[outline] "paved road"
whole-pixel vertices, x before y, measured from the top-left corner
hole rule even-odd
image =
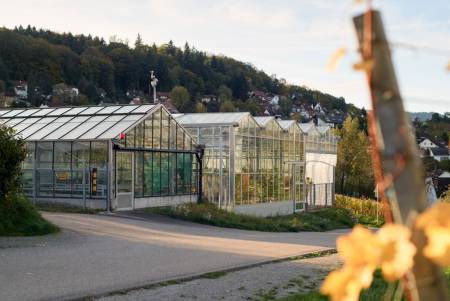
[[[156,282],[260,262],[334,247],[336,237],[345,231],[288,233],[268,233],[219,228],[178,221],[168,218],[150,215],[141,219],[110,216],[52,213],[45,213],[44,216],[62,228],[61,233],[43,237],[21,238],[0,238],[0,300],[60,300],[76,298],[140,286]]]

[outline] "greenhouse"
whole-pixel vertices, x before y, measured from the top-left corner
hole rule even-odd
[[[303,179],[304,168],[302,164],[304,153],[301,131],[297,124],[293,121],[279,123],[274,117],[253,117],[248,113],[203,113],[181,114],[175,116],[178,122],[188,130],[192,137],[196,138],[198,143],[205,146],[205,151],[203,165],[203,189],[205,198],[223,208],[241,213],[260,215],[289,214],[295,210],[297,202],[304,200],[304,189]]]
[[[333,132],[330,126],[326,125],[321,125],[317,126],[312,123],[302,123],[298,125],[303,133],[305,145],[305,175],[307,184],[306,187],[306,201],[309,206],[328,206],[332,204],[334,200],[335,186],[335,167],[337,163],[337,147],[338,137]]]
[[[36,202],[57,202],[90,208],[122,210],[156,206],[172,205],[197,201],[200,153],[191,137],[162,105],[112,105],[104,106],[46,108],[0,110],[0,123],[13,128],[18,136],[26,141],[27,157],[23,164],[23,192]]]

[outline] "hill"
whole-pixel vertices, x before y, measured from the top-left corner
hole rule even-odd
[[[288,115],[319,103],[324,110],[329,112],[334,110],[343,114],[348,110],[344,98],[337,97],[301,86],[287,84],[285,81],[269,75],[253,66],[225,56],[209,55],[186,44],[183,49],[174,46],[172,42],[159,46],[143,44],[139,34],[132,48],[125,42],[113,37],[108,43],[103,38],[67,33],[58,33],[29,26],[10,29],[0,27],[0,92],[12,96],[18,81],[26,82],[28,87],[27,104],[35,106],[53,101],[54,105],[70,103],[75,104],[96,104],[100,102],[115,102],[126,103],[137,97],[144,100],[149,100],[149,71],[154,70],[159,80],[158,90],[169,92],[176,86],[182,86],[188,90],[188,105],[184,104],[181,111],[192,111],[205,95],[217,96],[218,102],[203,103],[208,111],[213,111],[231,109],[248,110],[254,113],[262,113],[267,103],[277,96],[275,106],[277,113]],[[76,88],[77,95],[68,99],[55,95],[55,87],[59,83],[58,91],[64,91],[64,87]],[[231,108],[223,105],[227,100],[232,102]]]

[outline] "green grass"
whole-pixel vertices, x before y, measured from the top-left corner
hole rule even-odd
[[[219,209],[213,204],[209,203],[197,204],[192,203],[174,207],[150,208],[145,211],[165,215],[172,217],[198,223],[211,225],[221,227],[270,232],[287,232],[310,231],[324,231],[341,228],[351,228],[354,224],[350,213],[348,210],[340,208],[328,208],[322,209],[312,212],[302,212],[287,216],[270,217],[264,218],[237,214]]]
[[[379,270],[374,275],[374,280],[370,288],[363,291],[360,296],[360,301],[374,301],[385,300],[385,296],[392,296],[395,292],[398,286],[398,283],[389,283],[384,280]],[[289,296],[284,298],[278,299],[278,301],[325,301],[329,300],[329,298],[320,294],[318,291],[312,291],[310,292],[297,294]],[[449,290],[450,290],[450,267],[445,273]],[[389,298],[386,300],[390,300],[393,298]],[[406,300],[403,297],[402,300]]]
[[[58,227],[47,221],[43,218],[32,204],[23,196],[20,195],[16,196],[8,196],[0,199],[0,236],[29,236],[50,234],[59,231]]]

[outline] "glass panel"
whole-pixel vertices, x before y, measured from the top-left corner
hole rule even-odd
[[[158,111],[153,114],[153,148],[156,149],[160,149],[161,147],[161,110],[159,109]]]
[[[100,123],[108,117],[104,116],[93,116],[85,121],[66,135],[61,138],[66,139],[76,139],[81,136],[92,130],[96,128],[97,125],[102,124]],[[99,134],[98,132],[97,135]]]
[[[149,116],[144,122],[145,131],[144,134],[144,147],[147,148],[151,148],[154,146],[152,145],[153,139],[152,134],[153,126],[152,124],[153,120],[153,116]]]
[[[184,149],[184,142],[185,136],[184,132],[181,127],[177,126],[177,146],[176,148],[181,150]]]
[[[24,111],[25,110],[12,110],[7,113],[3,115],[2,114],[2,118],[11,117],[15,116]]]
[[[152,196],[156,196],[161,194],[161,153],[153,153],[152,168]]]
[[[177,125],[174,119],[170,118],[170,125],[169,148],[172,149],[176,149],[176,135]]]
[[[175,195],[177,191],[177,169],[176,171],[177,165],[177,158],[176,153],[168,153],[168,157],[169,161],[168,160],[169,168],[168,167],[169,175],[169,195]]]
[[[142,105],[140,106],[132,112],[135,113],[146,113],[148,112],[156,106],[154,105]]]
[[[128,106],[124,106],[119,109],[120,110],[114,111],[114,114],[120,114],[129,113],[137,108],[138,107],[134,105],[130,105]]]
[[[55,142],[54,145],[54,169],[70,169],[71,165],[71,142]]]
[[[143,184],[144,196],[148,197],[149,196],[153,195],[152,191],[153,179],[154,179],[153,174],[153,159],[152,157],[153,153],[148,152],[144,152],[143,157],[144,163],[143,161],[144,166],[143,175]]]
[[[25,195],[29,196],[33,196],[33,170],[22,170],[21,178],[22,190]]]
[[[49,134],[54,131],[61,127],[64,124],[72,118],[73,117],[60,117],[54,121],[38,131],[28,137],[28,139],[33,140],[37,140],[42,139]]]
[[[135,129],[131,129],[130,132],[129,130],[125,136],[125,147],[133,148],[135,145]],[[116,136],[118,136],[117,134]]]
[[[70,197],[71,195],[72,183],[71,175],[72,175],[70,168],[66,170],[55,170],[54,173],[54,196],[57,197]]]
[[[135,138],[135,146],[138,148],[143,148],[144,146],[144,140],[143,142],[144,136],[144,123],[142,120],[142,122],[138,124],[135,128],[136,137]]]
[[[5,122],[5,126],[6,125],[10,127],[14,127],[17,124],[25,120],[25,118],[12,118],[14,119],[9,119],[9,121]]]
[[[80,113],[80,115],[91,115],[96,113],[104,108],[105,107],[101,106],[99,107],[89,107],[85,110]]]
[[[19,133],[20,137],[21,136],[25,139],[29,136],[36,132],[48,124],[56,119],[56,117],[46,117],[44,118],[43,118],[32,125],[28,127]]]
[[[93,139],[100,135],[116,124],[119,121],[125,117],[125,115],[113,115],[115,116],[110,116],[105,119],[86,133],[79,137],[81,139]],[[91,118],[101,118],[101,116],[95,116]]]
[[[39,117],[37,116],[41,117],[46,115],[51,112],[55,110],[54,108],[49,108],[45,109],[42,109],[38,111],[31,116],[35,117]]]
[[[133,178],[132,169],[132,153],[125,153],[117,152],[117,193],[132,193],[132,176]]]
[[[52,167],[53,153],[53,143],[51,142],[38,142],[36,147],[36,158],[37,168],[46,168],[51,169]]]
[[[108,106],[101,110],[102,111],[97,112],[97,114],[110,114],[115,111],[121,108],[121,106]]]
[[[32,114],[37,112],[38,111],[40,110],[38,109],[29,109],[27,110],[26,110],[17,115],[16,117],[23,117],[30,116]]]
[[[40,118],[38,117],[34,118],[28,118],[19,124],[14,127],[14,128],[16,131],[16,133],[21,133],[19,132],[26,128],[40,120]]]
[[[91,167],[97,167],[106,168],[108,160],[108,146],[107,142],[103,142],[97,141],[95,142],[91,142],[90,164]]]
[[[25,146],[26,148],[26,155],[25,159],[22,164],[22,168],[25,169],[32,169],[34,168],[35,150],[35,143],[33,142],[27,142]]]
[[[9,121],[11,119],[0,119],[0,124],[3,124]]]
[[[70,108],[59,108],[49,113],[47,116],[58,116],[70,110]]]
[[[0,112],[0,116],[2,116],[11,110],[1,110]]]
[[[167,153],[161,153],[160,173],[161,183],[161,195],[168,195],[169,193],[169,154]]]
[[[72,151],[72,168],[84,168],[89,166],[89,161],[90,143],[88,142],[73,142]]]
[[[165,111],[161,111],[162,116],[161,127],[161,149],[169,149],[169,116]]]
[[[142,152],[135,152],[135,186],[134,193],[135,197],[143,197],[144,185],[144,157],[144,153]]]
[[[98,137],[96,138],[101,139],[109,139],[117,137],[120,133],[126,132],[136,121],[132,121],[132,118],[127,118],[130,117],[137,117],[135,116],[129,116],[124,118],[124,119],[120,121],[112,127]],[[128,137],[128,132],[127,135]]]
[[[75,107],[64,113],[62,114],[65,115],[76,115],[83,111],[87,109],[86,107]]]
[[[36,178],[37,196],[53,196],[53,171],[50,169],[45,169],[41,170],[37,170],[36,173]]]
[[[73,129],[78,126],[83,122],[89,118],[85,116],[81,117],[75,117],[66,123],[61,125],[58,129],[51,133],[44,139],[48,140],[55,140],[60,138],[65,135]]]

